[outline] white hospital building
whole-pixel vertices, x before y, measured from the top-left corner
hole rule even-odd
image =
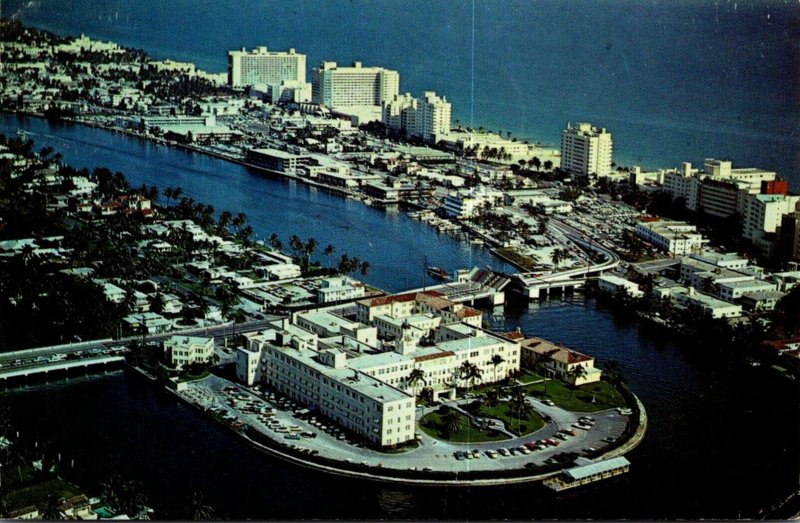
[[[237,377],[246,384],[264,383],[325,416],[346,429],[362,437],[375,446],[390,447],[413,439],[415,432],[415,396],[423,388],[429,388],[435,397],[453,397],[457,387],[467,386],[460,369],[467,360],[481,371],[481,383],[503,379],[519,368],[520,352],[519,343],[480,328],[482,315],[479,311],[450,301],[437,292],[403,294],[357,301],[356,321],[337,316],[333,311],[313,311],[296,314],[292,321],[285,319],[272,322],[272,328],[250,337],[248,346],[237,352]],[[421,369],[423,378],[416,384],[409,379],[413,369]]]

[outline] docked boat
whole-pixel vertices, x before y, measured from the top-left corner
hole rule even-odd
[[[429,275],[434,278],[441,280],[450,280],[452,279],[449,275],[445,270],[437,267],[430,266],[426,268]]]

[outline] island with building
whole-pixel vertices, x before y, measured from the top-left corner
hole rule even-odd
[[[306,78],[306,56],[295,49],[276,51],[266,47],[228,51],[228,73],[205,73],[190,63],[151,59],[144,53],[86,37],[66,38],[4,20],[0,24],[0,110],[91,126],[245,165],[255,175],[298,181],[376,207],[401,209],[444,234],[487,248],[515,270],[465,267],[424,267],[438,281],[393,294],[367,284],[370,264],[326,245],[324,256],[339,255],[335,263],[321,263],[319,242],[281,230],[260,241],[242,212],[217,209],[187,197],[180,187],[131,187],[123,175],[103,168],[75,170],[50,148],[39,149],[24,135],[0,138],[0,311],[9,325],[37,326],[10,330],[0,360],[0,383],[11,385],[44,377],[124,365],[235,432],[251,445],[287,461],[326,472],[382,481],[437,485],[481,485],[541,481],[557,492],[628,471],[626,455],[644,436],[648,416],[614,361],[596,366],[592,355],[517,331],[490,330],[484,308],[590,292],[647,325],[697,339],[755,365],[765,361],[789,377],[800,369],[800,198],[778,172],[734,166],[732,160],[707,158],[700,169],[689,164],[650,171],[614,164],[612,131],[584,122],[565,124],[559,147],[531,143],[503,133],[453,123],[451,102],[436,92],[401,93],[399,72],[384,67],[323,61]]]

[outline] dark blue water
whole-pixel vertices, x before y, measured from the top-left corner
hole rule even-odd
[[[614,132],[615,160],[623,165],[674,166],[687,160],[697,163],[706,157],[730,157],[736,165],[775,169],[800,190],[800,4],[792,0],[707,1],[625,0],[474,0],[474,76],[472,72],[473,6],[472,1],[364,0],[271,2],[262,0],[138,0],[6,0],[5,14],[16,13],[29,24],[67,34],[84,33],[146,50],[156,56],[193,61],[212,71],[225,71],[227,50],[262,45],[277,49],[294,47],[308,55],[308,69],[324,59],[346,63],[355,60],[399,70],[402,90],[417,93],[430,88],[447,96],[453,103],[454,119],[495,130],[511,131],[521,137],[557,144],[565,121],[591,121]]]
[[[0,132],[13,137],[19,128],[26,129],[39,148],[48,145],[63,153],[65,162],[78,168],[105,166],[125,174],[133,186],[156,185],[162,188],[180,186],[185,195],[198,201],[211,203],[217,211],[245,212],[257,238],[264,239],[276,232],[288,246],[288,237],[296,234],[304,240],[312,236],[321,244],[316,258],[323,264],[332,263],[344,252],[370,262],[371,268],[364,280],[391,291],[423,286],[423,257],[428,256],[430,264],[452,270],[459,268],[490,265],[495,268],[512,270],[485,250],[440,234],[423,223],[412,220],[399,210],[379,210],[300,184],[253,173],[241,166],[206,156],[113,135],[100,130],[74,125],[52,125],[41,119],[21,118],[5,114],[0,116]],[[320,252],[330,243],[338,250],[329,260]]]
[[[67,381],[0,393],[25,432],[50,441],[76,462],[75,479],[90,488],[114,473],[142,481],[159,517],[182,517],[191,491],[204,490],[219,516],[231,518],[411,518],[486,519],[573,518],[729,518],[758,515],[758,510],[794,489],[800,464],[797,387],[767,370],[734,367],[691,343],[642,331],[634,321],[616,316],[582,296],[487,314],[491,327],[500,330],[521,327],[526,334],[542,336],[596,356],[599,362],[619,360],[632,390],[644,401],[651,426],[642,445],[628,455],[635,465],[626,477],[555,499],[536,486],[439,490],[384,486],[322,475],[286,465],[255,452],[224,431],[149,386],[123,374]],[[427,250],[441,266],[461,266],[477,260],[493,263],[485,252],[471,250],[414,222],[300,186],[253,175],[235,165],[93,129],[69,125],[52,126],[43,120],[1,115],[0,133],[27,129],[40,146],[49,145],[65,153],[66,160],[77,165],[105,165],[125,172],[134,183],[183,186],[190,196],[213,205],[247,213],[261,236],[275,229],[283,235],[300,234],[346,246],[351,253],[370,259],[376,267],[369,280],[376,285],[397,290],[418,277],[412,262]],[[340,223],[358,224],[342,230]],[[326,219],[311,218],[324,211]]]
[[[76,379],[0,393],[25,432],[53,442],[75,466],[72,477],[90,488],[115,472],[142,482],[158,517],[183,517],[191,491],[202,490],[220,518],[295,518],[518,519],[589,518],[600,519],[729,518],[757,516],[758,510],[788,493],[796,482],[798,443],[796,387],[758,369],[732,369],[669,341],[640,332],[636,325],[617,318],[580,298],[542,304],[504,323],[507,328],[518,324],[531,334],[544,335],[582,349],[594,349],[599,358],[613,357],[621,361],[632,386],[649,409],[650,428],[642,445],[628,455],[633,463],[630,475],[557,498],[537,486],[467,489],[433,489],[383,485],[332,477],[285,465],[249,448],[224,431],[134,376],[122,374]]]

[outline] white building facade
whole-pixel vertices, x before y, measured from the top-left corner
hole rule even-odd
[[[579,123],[574,127],[570,124],[562,131],[561,146],[561,169],[574,175],[585,176],[591,175],[608,176],[611,172],[613,144],[611,133],[604,128],[597,128],[588,123]]]
[[[351,67],[339,67],[336,62],[323,62],[320,66],[312,70],[312,102],[332,108],[343,108],[357,106],[374,106],[381,107],[383,103],[391,101],[399,92],[399,75],[397,71],[390,70],[379,67],[365,67],[359,62],[354,62]]]
[[[279,51],[270,51],[265,47],[259,47],[249,52],[244,49],[237,51],[229,51],[228,56],[228,64],[229,84],[233,87],[239,87],[252,86],[261,84],[275,86],[279,86],[284,82],[306,83],[306,55],[298,53],[293,49],[285,52]]]

